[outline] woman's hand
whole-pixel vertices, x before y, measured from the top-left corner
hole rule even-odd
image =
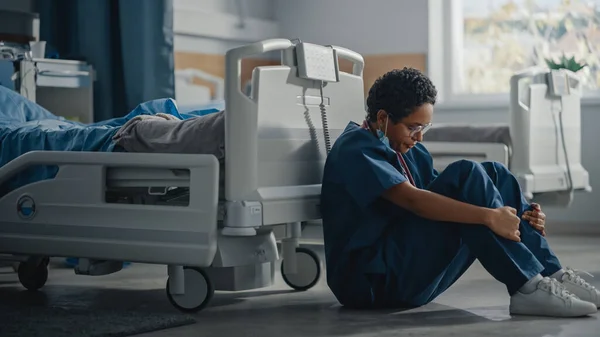
[[[517,211],[511,207],[505,206],[497,209],[493,209],[489,212],[489,216],[485,224],[497,235],[510,240],[518,242],[521,242],[519,228],[520,220],[517,215]]]
[[[532,203],[531,206],[533,209],[529,211],[524,212],[522,216],[523,220],[529,221],[530,225],[540,232],[542,236],[546,236],[545,227],[545,223],[546,215],[542,211],[540,205],[536,203]]]

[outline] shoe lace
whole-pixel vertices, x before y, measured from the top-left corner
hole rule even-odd
[[[563,278],[565,277],[570,281],[574,283],[587,289],[593,290],[597,289],[596,288],[588,283],[585,279],[581,278],[579,274],[583,273],[590,276],[590,277],[594,277],[591,273],[570,268],[566,268],[564,273]]]
[[[557,280],[547,277],[545,277],[539,282],[538,286],[540,288],[550,292],[550,293],[563,299],[578,298],[574,294],[568,291],[564,285]]]

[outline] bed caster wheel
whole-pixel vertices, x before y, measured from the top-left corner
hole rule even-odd
[[[40,261],[35,261],[31,260],[26,262],[19,263],[17,272],[20,283],[29,291],[36,291],[43,287],[47,281],[48,277],[48,263],[49,259],[45,258]]]
[[[214,288],[206,272],[199,268],[185,267],[184,270],[184,294],[176,295],[171,294],[170,288],[168,279],[166,286],[167,296],[170,303],[179,310],[183,312],[190,313],[197,312],[205,308],[212,298],[214,294]]]
[[[297,273],[293,274],[287,274],[285,271],[285,258],[281,264],[281,271],[282,277],[286,284],[295,290],[300,291],[308,290],[318,283],[321,275],[321,265],[320,260],[316,253],[308,249],[299,246],[296,250]]]

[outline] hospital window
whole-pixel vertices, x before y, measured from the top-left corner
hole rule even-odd
[[[552,59],[557,63],[564,54],[568,58],[574,56],[575,60],[588,65],[578,72],[582,79],[584,90],[594,91],[600,88],[600,0],[462,0],[463,49],[461,73],[462,83],[460,87],[461,93],[476,94],[504,93],[509,91],[509,80],[513,73],[527,67],[546,64],[546,59]]]
[[[443,61],[438,66],[438,72],[443,72],[444,89],[448,98],[481,96],[488,97],[508,93],[510,89],[509,79],[515,72],[531,66],[545,66],[548,58],[558,63],[563,54],[568,58],[575,57],[576,61],[588,65],[578,72],[583,82],[584,96],[600,97],[600,0],[430,0],[430,6],[443,7],[443,13],[452,13],[444,16],[445,22],[438,28],[445,40],[436,48],[430,45],[430,49],[446,51]]]

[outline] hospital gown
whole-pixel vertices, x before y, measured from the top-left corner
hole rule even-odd
[[[418,216],[382,198],[382,193],[394,185],[406,182],[397,154],[368,131],[351,122],[330,150],[325,166],[321,199],[328,285],[341,304],[350,307],[368,308],[420,306],[430,302],[447,289],[478,259],[491,275],[506,285],[509,294],[513,294],[528,280],[537,274],[548,276],[561,269],[560,263],[543,237],[525,221],[520,221],[521,242],[514,242],[498,236],[484,226],[432,221]],[[424,146],[418,144],[403,156],[417,186],[468,203],[491,208],[510,206],[516,209],[519,217],[531,207],[526,201],[514,176],[502,164],[487,162],[481,164],[463,159],[451,164],[440,175],[433,169],[432,158]]]

